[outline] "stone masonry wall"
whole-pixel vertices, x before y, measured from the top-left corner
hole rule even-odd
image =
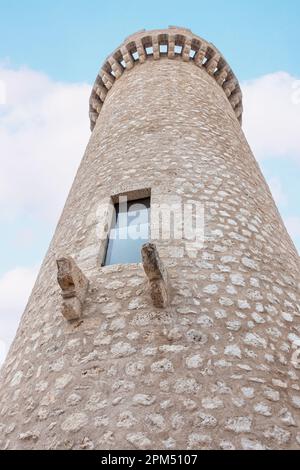
[[[222,88],[206,71],[188,62],[163,57],[158,61],[149,59],[124,72],[108,92],[54,236],[7,359],[1,371],[0,386],[0,449],[169,449],[178,448],[199,449],[287,449],[300,447],[300,398],[299,371],[292,365],[292,355],[300,341],[299,263],[297,253],[284,227],[265,181],[246,141],[235,113]],[[103,247],[97,238],[97,230],[105,225],[105,214],[99,218],[98,205],[112,196],[124,192],[144,190],[151,187],[151,203],[168,203],[175,199],[203,202],[205,209],[205,243],[195,259],[187,255],[185,240],[166,240],[157,242],[159,254],[168,270],[172,291],[171,304],[163,310],[153,308],[146,279],[141,264],[101,267]],[[72,255],[90,283],[82,320],[68,323],[61,314],[60,290],[56,278],[55,258]]]

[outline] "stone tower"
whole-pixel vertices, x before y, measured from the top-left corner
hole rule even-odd
[[[298,348],[300,344],[299,258],[282,222],[269,190],[241,129],[242,97],[239,85],[230,67],[215,46],[196,36],[188,29],[171,27],[165,30],[141,31],[128,38],[105,62],[97,77],[90,100],[91,137],[67,201],[14,341],[2,370],[0,384],[0,447],[11,449],[232,449],[297,448],[300,444],[300,398]],[[143,247],[143,262],[104,265],[113,204],[119,195],[126,195],[131,201],[150,197],[151,231],[153,227],[152,211],[180,202],[201,204],[204,209],[204,242],[198,246],[183,237],[158,237]]]

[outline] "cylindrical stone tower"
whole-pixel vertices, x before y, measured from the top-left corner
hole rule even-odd
[[[216,48],[187,29],[172,27],[165,30],[141,31],[128,38],[106,61],[96,79],[90,102],[92,135],[14,341],[1,372],[0,389],[0,448],[7,449],[235,449],[297,448],[300,444],[300,392],[297,348],[300,344],[299,258],[241,129],[242,97],[238,82],[228,64]],[[151,227],[154,208],[175,204],[201,204],[204,210],[204,240],[202,246],[191,245],[185,236],[153,239],[154,263],[152,267],[129,263],[104,266],[107,243],[103,234],[109,234],[111,208],[120,194],[132,200],[150,197]]]

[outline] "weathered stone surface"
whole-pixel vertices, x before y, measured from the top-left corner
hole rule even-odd
[[[148,278],[150,288],[150,292],[151,298],[155,307],[159,308],[163,308],[167,306],[169,300],[167,272],[160,258],[156,248],[155,244],[151,243],[143,244],[142,251],[142,255],[143,267],[146,274]]]

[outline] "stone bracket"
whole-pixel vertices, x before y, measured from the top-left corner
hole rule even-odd
[[[166,269],[163,264],[160,258],[155,244],[151,243],[148,243],[143,245],[141,250],[142,256],[143,267],[149,282],[150,288],[150,294],[154,307],[159,308],[164,308],[168,306],[169,300],[168,278]]]
[[[62,315],[68,320],[76,320],[81,318],[82,314],[83,306],[86,296],[89,284],[88,280],[71,257],[63,257],[56,260],[58,269],[57,276],[57,280],[62,292]]]

